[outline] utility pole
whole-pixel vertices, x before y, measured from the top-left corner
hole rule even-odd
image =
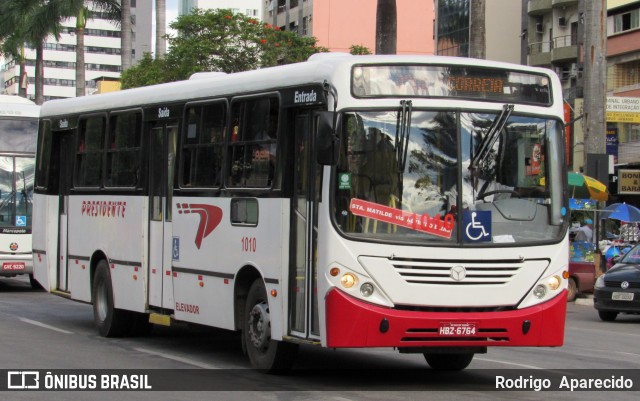
[[[584,160],[584,165],[588,167],[588,154],[605,154],[605,139],[606,125],[605,116],[606,94],[606,0],[584,0],[584,8],[584,63],[584,141],[585,145]]]

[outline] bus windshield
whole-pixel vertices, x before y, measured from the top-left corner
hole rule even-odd
[[[0,152],[35,152],[36,145],[37,119],[6,119],[0,118]]]
[[[345,112],[342,116],[342,136],[340,161],[336,170],[335,189],[335,220],[341,231],[348,236],[394,242],[418,242],[433,241],[450,244],[543,242],[560,240],[565,230],[560,216],[564,206],[560,177],[548,177],[549,172],[562,167],[561,140],[561,124],[553,119],[515,115],[512,105],[506,105],[501,112],[471,111],[413,110],[407,101],[401,109]]]
[[[13,227],[22,228],[31,227],[32,205],[34,182],[35,159],[32,157],[20,157],[0,156],[0,227]]]

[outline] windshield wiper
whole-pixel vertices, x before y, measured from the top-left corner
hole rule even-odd
[[[401,108],[399,112],[397,120],[396,131],[395,145],[397,157],[397,166],[398,172],[401,176],[405,169],[406,164],[409,139],[411,124],[412,104],[412,100],[400,100]]]
[[[488,156],[498,137],[500,132],[501,132],[509,118],[514,108],[514,104],[505,104],[502,111],[493,121],[481,143],[476,153],[471,160],[469,168],[470,170],[478,168],[481,163],[483,163]]]

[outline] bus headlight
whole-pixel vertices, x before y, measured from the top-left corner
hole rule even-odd
[[[536,298],[541,299],[545,296],[547,292],[547,288],[543,284],[539,284],[534,287],[533,294]]]
[[[343,287],[347,288],[351,288],[352,287],[357,283],[357,279],[355,275],[351,273],[346,273],[341,277],[340,281]]]
[[[365,283],[361,285],[360,290],[361,294],[365,297],[369,297],[373,294],[374,290],[374,288],[372,284],[370,283]]]
[[[561,283],[562,282],[560,277],[556,275],[553,276],[548,279],[547,286],[553,291],[557,290],[560,287]]]
[[[595,282],[594,287],[597,288],[605,288],[604,275],[600,275]]]

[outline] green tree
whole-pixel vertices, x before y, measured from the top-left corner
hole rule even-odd
[[[235,14],[228,10],[206,10],[194,9],[191,14],[181,16],[170,25],[177,33],[176,37],[168,36],[170,47],[164,59],[146,59],[121,77],[122,88],[129,88],[161,82],[168,82],[186,79],[193,73],[207,71],[219,71],[229,73],[249,70],[281,64],[287,64],[306,60],[312,54],[329,50],[317,46],[317,40],[312,37],[301,37],[292,32],[285,31],[241,14]],[[150,75],[156,73],[160,74],[155,78]],[[149,71],[136,71],[142,68]]]
[[[121,84],[123,89],[137,87],[152,85],[167,82],[166,77],[166,61],[163,59],[153,59],[152,53],[145,53],[143,57],[137,65],[123,71],[121,75]]]
[[[371,50],[367,47],[362,45],[351,45],[350,48],[350,54],[355,55],[370,55],[372,54]]]
[[[32,47],[36,50],[35,83],[35,101],[38,105],[44,102],[44,79],[43,75],[44,65],[43,59],[44,49],[44,43],[50,34],[59,40],[62,29],[61,22],[62,8],[65,4],[65,0],[3,0],[0,4],[0,38],[3,42],[2,53],[10,56],[21,63],[20,86],[26,78],[24,58],[24,45]],[[22,94],[26,97],[26,89]]]

